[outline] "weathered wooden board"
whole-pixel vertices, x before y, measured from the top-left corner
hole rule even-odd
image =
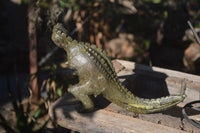
[[[78,105],[76,101],[71,101],[70,102],[71,98],[70,94],[66,94],[66,95],[55,102],[51,107],[49,111],[49,113],[52,119],[56,120],[56,121],[60,126],[68,128],[73,130],[76,131],[88,133],[119,133],[146,133],[144,132],[153,133],[184,133],[184,131],[169,127],[145,121],[128,116],[116,112],[112,112],[109,108],[111,107],[104,108],[106,109],[101,109],[91,113],[78,113],[75,109]]]
[[[84,114],[76,113],[75,108],[77,105],[77,101],[73,101],[72,99],[66,95],[54,103],[49,111],[51,118],[55,120],[60,125],[64,127],[72,129],[76,131],[87,132],[148,132],[152,133],[159,132],[182,132],[184,131],[196,133],[200,132],[200,130],[195,127],[191,125],[182,117],[181,108],[188,102],[195,100],[199,100],[200,92],[200,77],[193,75],[166,69],[155,67],[151,67],[138,64],[131,62],[120,60],[114,60],[113,63],[119,78],[122,83],[129,88],[135,94],[141,97],[148,98],[156,98],[167,95],[172,94],[181,94],[185,93],[187,97],[182,104],[181,102],[177,107],[159,113],[149,114],[141,114],[137,115],[119,107],[115,104],[109,103],[104,104],[103,107],[96,107],[100,109],[92,113]],[[98,99],[96,103],[98,105],[103,104],[102,99]]]

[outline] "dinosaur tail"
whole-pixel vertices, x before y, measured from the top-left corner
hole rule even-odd
[[[106,90],[103,94],[107,99],[116,104],[132,112],[145,114],[146,113],[150,113],[162,111],[167,109],[181,102],[185,99],[186,95],[173,95],[159,98],[155,99],[148,99],[140,98],[136,96],[132,93],[128,91],[128,89],[122,86],[121,85],[120,89],[110,89]],[[111,94],[113,95],[110,95]]]

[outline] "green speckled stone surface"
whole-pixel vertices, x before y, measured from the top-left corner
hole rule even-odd
[[[159,99],[146,99],[140,98],[131,93],[128,89],[124,87],[118,79],[115,71],[112,64],[111,60],[107,57],[106,52],[99,48],[94,45],[90,45],[89,43],[79,42],[73,39],[67,35],[67,30],[59,23],[54,26],[52,35],[52,39],[57,46],[64,49],[67,53],[68,64],[70,68],[75,69],[77,74],[79,78],[79,83],[75,85],[68,88],[68,91],[74,95],[78,99],[81,101],[83,106],[80,109],[81,112],[90,111],[94,110],[94,105],[92,100],[91,100],[90,96],[94,95],[95,96],[101,94],[107,99],[112,102],[132,112],[139,113],[150,113],[165,110],[175,105],[184,100],[185,95],[176,95],[158,98]]]

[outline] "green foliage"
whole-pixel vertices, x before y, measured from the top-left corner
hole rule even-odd
[[[40,104],[35,112],[32,113],[31,110],[31,104],[28,102],[26,106],[23,104],[22,99],[21,92],[19,86],[17,75],[16,76],[16,91],[17,89],[18,98],[17,98],[14,96],[12,91],[11,90],[10,85],[8,82],[9,97],[11,101],[12,105],[14,109],[16,122],[16,127],[14,128],[12,128],[12,123],[10,126],[9,121],[6,120],[2,114],[0,114],[0,126],[1,126],[9,133],[14,133],[37,132],[43,129],[47,123],[46,121],[43,126],[37,130],[34,130],[34,127],[37,123],[38,118],[39,118],[42,113],[42,112],[47,111],[44,107],[45,106],[44,103]],[[48,119],[47,121],[49,121]]]
[[[71,6],[75,4],[76,0],[59,0],[59,4],[60,4],[62,8],[66,8],[66,7],[70,8]]]
[[[143,0],[146,2],[150,2],[156,4],[158,4],[162,2],[162,0]]]
[[[41,104],[38,108],[33,114],[33,116],[31,116],[30,106],[29,102],[27,106],[28,107],[26,107],[14,97],[12,93],[10,91],[10,98],[12,102],[12,104],[14,108],[15,115],[16,121],[17,124],[16,129],[13,129],[11,125],[8,122],[3,116],[4,115],[0,114],[0,121],[1,119],[0,126],[1,126],[9,133],[17,133],[34,132],[38,132],[38,131],[43,129],[41,128],[35,131],[33,129],[36,124],[37,124],[37,120],[41,114],[44,109],[45,111],[44,104]],[[44,126],[48,123],[44,122],[46,123],[41,127],[46,127]]]
[[[56,91],[56,95],[57,93],[58,97],[61,97],[63,95],[63,91],[61,90],[63,90],[62,86],[61,88],[57,88]]]
[[[23,3],[27,4],[29,1],[30,0],[22,0]]]
[[[145,49],[148,49],[150,45],[151,41],[152,40],[144,40],[144,45]]]
[[[166,11],[164,11],[163,14],[165,21],[168,17],[168,12]]]
[[[21,93],[19,87],[18,80],[16,77],[16,89],[18,94],[18,98],[15,97],[12,92],[8,83],[9,93],[9,97],[12,103],[12,104],[15,114],[16,127],[14,129],[13,126],[13,121],[11,125],[10,122],[4,118],[3,114],[0,114],[0,126],[3,127],[6,132],[11,133],[18,133],[39,132],[44,130],[46,126],[46,125],[50,119],[44,120],[46,121],[42,123],[44,124],[38,126],[38,120],[47,115],[48,109],[48,103],[54,101],[63,95],[63,90],[67,88],[68,84],[69,81],[62,75],[60,74],[63,72],[58,72],[58,68],[60,69],[62,68],[54,64],[48,67],[44,67],[39,70],[35,75],[35,77],[40,75],[42,74],[47,75],[47,76],[43,82],[43,84],[41,87],[41,91],[45,89],[47,93],[47,97],[42,97],[41,101],[39,105],[36,110],[31,109],[32,103],[31,105],[28,101],[26,105],[22,102],[22,98]],[[29,83],[32,81],[28,81]]]
[[[200,22],[198,22],[195,26],[196,28],[200,28]]]
[[[47,9],[49,6],[50,2],[47,1],[49,0],[39,0],[39,6],[42,8]]]

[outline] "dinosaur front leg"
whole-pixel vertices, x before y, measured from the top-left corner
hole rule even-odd
[[[90,111],[94,110],[94,104],[92,100],[89,96],[89,95],[94,94],[92,90],[94,90],[90,88],[89,84],[85,83],[86,84],[79,84],[81,83],[78,84],[73,86],[68,89],[68,91],[74,95],[74,97],[75,97],[79,100],[80,100],[83,106],[79,108],[78,109],[79,112],[92,112]]]

